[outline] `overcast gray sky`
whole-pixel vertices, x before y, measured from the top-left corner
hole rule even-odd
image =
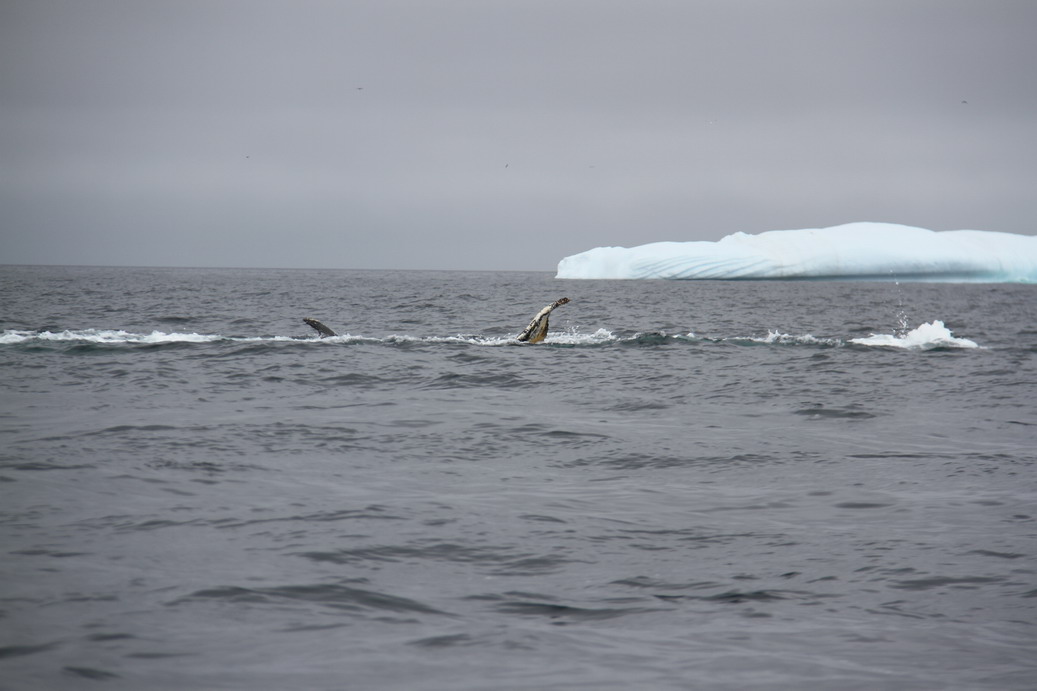
[[[854,221],[886,221],[933,228],[1037,233],[1037,1],[1015,0],[0,0],[0,263],[529,270],[553,270],[561,257],[604,244],[630,246],[662,240],[716,240],[730,233],[827,226]]]

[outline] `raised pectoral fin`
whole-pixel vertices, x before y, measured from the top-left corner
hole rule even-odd
[[[318,332],[320,338],[338,336],[335,332],[320,321],[316,319],[306,317],[308,318],[303,318],[303,322],[310,326]]]
[[[549,315],[556,308],[569,302],[570,298],[564,297],[545,307],[533,317],[530,323],[517,339],[521,342],[538,343],[543,341],[546,337],[549,326]]]

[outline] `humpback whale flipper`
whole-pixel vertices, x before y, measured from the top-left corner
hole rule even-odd
[[[542,342],[546,337],[549,325],[548,318],[551,312],[556,308],[569,302],[570,298],[564,297],[552,304],[547,306],[537,313],[527,327],[518,337],[518,341],[522,342],[537,343]]]
[[[320,338],[338,336],[335,332],[317,319],[306,317],[308,318],[303,318],[303,321],[318,332]]]

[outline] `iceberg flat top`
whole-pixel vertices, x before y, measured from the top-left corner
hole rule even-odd
[[[988,231],[966,230],[936,232],[927,229],[889,223],[857,222],[828,228],[768,231],[755,235],[737,232],[718,241],[660,242],[631,247],[601,247],[563,258],[558,265],[556,278],[577,279],[832,279],[1037,283],[1037,237]]]

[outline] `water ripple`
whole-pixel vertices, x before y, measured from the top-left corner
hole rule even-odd
[[[400,613],[414,613],[444,615],[448,613],[411,599],[374,591],[336,584],[308,584],[279,586],[264,588],[247,588],[236,586],[224,586],[200,590],[168,603],[169,607],[197,601],[216,601],[237,604],[274,604],[285,601],[308,602],[335,609],[359,612],[373,610],[383,610]]]

